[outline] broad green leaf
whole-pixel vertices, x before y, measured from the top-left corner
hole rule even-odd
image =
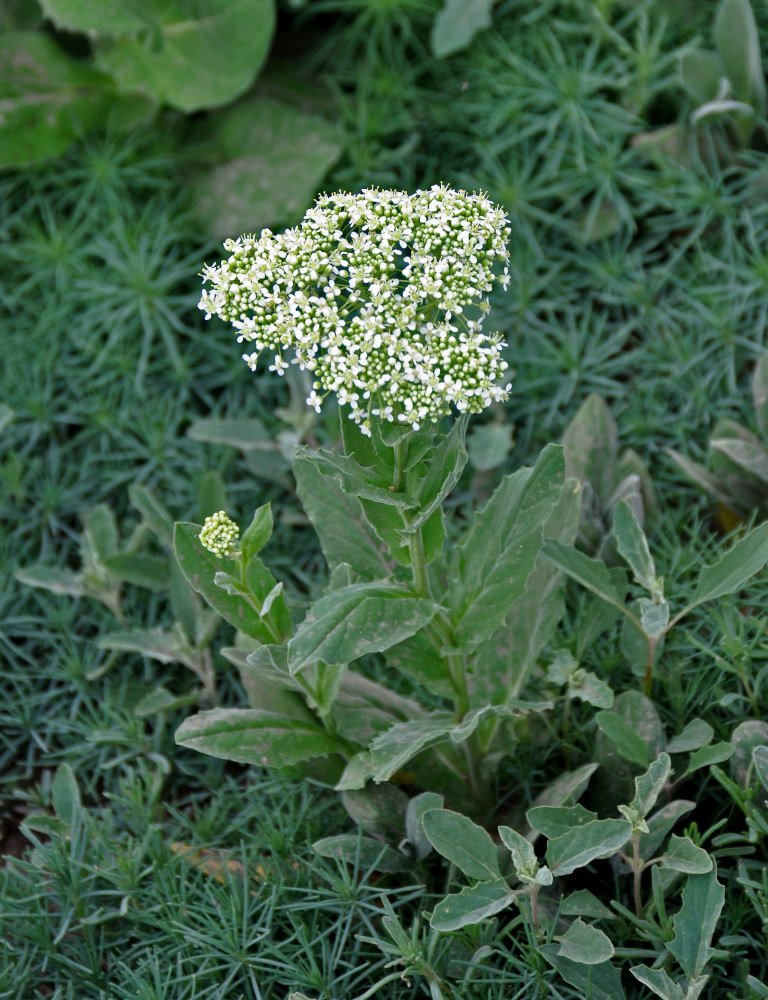
[[[471,464],[479,472],[486,472],[498,467],[504,463],[512,447],[513,441],[513,427],[511,423],[488,423],[474,428],[467,441],[468,453]]]
[[[654,640],[660,639],[668,629],[670,614],[669,606],[666,601],[662,599],[658,603],[642,597],[634,603],[639,613],[641,627],[646,636]]]
[[[395,873],[407,871],[410,867],[410,862],[404,855],[392,848],[374,839],[348,834],[341,834],[320,839],[312,844],[313,850],[322,857],[338,859],[361,870]]]
[[[619,552],[628,564],[637,583],[647,589],[656,603],[663,595],[662,587],[656,576],[656,567],[650,551],[646,537],[638,521],[632,506],[626,501],[622,501],[614,508],[613,515],[612,532],[617,544]]]
[[[428,690],[439,697],[453,698],[457,695],[451,681],[446,661],[437,651],[425,632],[420,632],[386,651],[385,658],[389,668],[406,673]],[[482,699],[483,703],[487,703],[488,699]]]
[[[217,757],[245,764],[274,767],[283,767],[316,757],[331,754],[342,748],[323,728],[306,722],[252,709],[213,709],[193,716],[184,721],[176,732],[177,744]]]
[[[556,937],[560,944],[558,955],[583,965],[597,965],[608,961],[614,955],[615,950],[609,938],[597,928],[585,922],[579,916],[571,925],[563,936]]]
[[[430,600],[414,597],[397,585],[385,582],[373,582],[352,585],[333,592],[312,604],[304,621],[298,627],[288,645],[290,670],[293,675],[315,660],[321,659],[331,663],[348,663],[366,654],[383,651],[412,635],[427,624],[436,614],[438,607]]]
[[[51,784],[51,797],[52,805],[57,817],[68,826],[72,826],[78,820],[82,813],[82,805],[79,787],[74,771],[69,764],[62,764],[57,768]]]
[[[583,793],[586,789],[592,776],[599,766],[597,763],[592,762],[583,765],[573,771],[563,773],[541,792],[534,801],[534,807],[545,806],[562,806],[574,803]]]
[[[512,828],[503,825],[498,828],[499,836],[512,855],[512,859],[517,875],[535,876],[539,866],[537,858],[532,843]]]
[[[553,966],[566,982],[577,989],[579,996],[595,1000],[625,1000],[625,993],[622,985],[620,972],[609,961],[596,965],[586,966],[559,954],[559,946],[554,943],[539,946],[539,952],[549,964]]]
[[[592,820],[594,821],[576,827],[549,842],[547,848],[547,863],[554,876],[565,875],[588,865],[595,860],[610,857],[623,847],[629,840],[632,834],[632,824],[624,819]]]
[[[647,747],[645,742],[635,731],[629,722],[614,711],[600,711],[595,717],[598,727],[608,738],[623,758],[642,767],[647,767],[649,762]]]
[[[194,705],[199,699],[199,691],[193,691],[183,695],[175,695],[165,687],[157,686],[137,702],[133,709],[134,715],[141,718]]]
[[[484,881],[501,879],[496,846],[487,831],[462,814],[443,809],[434,809],[424,813],[422,820],[423,829],[430,843],[441,855],[454,864],[468,877]]]
[[[113,77],[122,91],[143,93],[154,99],[186,113],[229,103],[249,88],[268,52],[275,23],[274,0],[198,0],[193,9],[178,0],[142,0],[141,12],[150,32],[134,32],[100,41],[96,50],[98,65]]]
[[[584,402],[570,423],[563,437],[567,474],[584,483],[589,483],[595,491],[601,507],[606,507],[609,495],[613,486],[613,465],[617,451],[617,429],[616,424],[603,398],[593,393]]]
[[[26,165],[62,154],[74,140],[91,130],[105,125],[116,97],[110,79],[85,63],[68,56],[51,37],[41,32],[10,32],[0,35],[0,168]]]
[[[573,806],[535,806],[527,811],[526,816],[528,822],[532,828],[549,839],[553,839],[563,835],[578,826],[582,826],[597,819],[597,814],[586,809],[582,805],[578,804]]]
[[[432,846],[428,839],[424,830],[422,820],[426,812],[433,810],[442,810],[444,806],[444,796],[428,791],[420,794],[409,800],[406,815],[406,836],[416,859],[421,860],[431,852]]]
[[[426,464],[426,473],[416,489],[412,487],[418,506],[413,515],[408,517],[408,526],[403,532],[404,536],[412,533],[426,523],[429,519],[441,506],[443,501],[451,492],[458,481],[467,461],[467,453],[465,443],[468,415],[463,414],[454,423],[449,433],[443,436],[430,455]]]
[[[39,565],[22,568],[15,572],[15,578],[24,585],[47,590],[53,593],[77,597],[85,596],[87,592],[83,582],[82,575],[69,570]]]
[[[728,78],[733,85],[735,97],[752,105],[761,118],[766,115],[766,92],[762,62],[760,41],[753,11],[749,0],[723,0],[718,11],[715,27],[715,35],[718,53],[723,63]]]
[[[215,556],[203,547],[199,540],[200,526],[189,523],[178,523],[175,527],[174,538],[175,554],[182,572],[189,583],[219,615],[240,631],[265,644],[272,642],[273,638],[258,612],[246,598],[240,595],[227,593],[223,588],[215,584],[214,579],[217,573],[228,572],[231,568],[231,561]]]
[[[249,526],[242,534],[239,546],[242,553],[247,561],[257,554],[266,544],[272,535],[273,523],[271,504],[267,503],[256,510]]]
[[[768,454],[763,443],[755,440],[733,439],[728,438],[722,439],[713,438],[710,442],[710,447],[713,452],[723,455],[749,478],[756,480],[760,486],[764,488],[768,487]]]
[[[388,688],[348,669],[344,674],[332,710],[333,720],[341,736],[356,743],[366,746],[378,735],[392,727],[397,722],[418,718],[425,712],[416,701],[395,693]]]
[[[107,557],[117,553],[119,544],[117,525],[111,509],[106,504],[99,504],[85,515],[84,526],[83,543],[85,548],[90,550],[92,557],[102,562]]]
[[[219,616],[203,604],[184,576],[175,554],[171,552],[169,560],[169,591],[172,613],[183,629],[192,644],[200,648],[207,646],[212,639],[220,621]]]
[[[729,759],[734,752],[734,748],[730,743],[724,742],[720,742],[707,746],[703,747],[691,754],[686,768],[681,777],[686,777],[699,769],[723,762]]]
[[[432,27],[431,38],[431,47],[433,55],[439,59],[452,54],[467,47],[476,33],[491,26],[492,19],[492,10],[495,0],[444,0],[443,6],[436,16]]]
[[[167,510],[148,489],[133,483],[129,488],[129,498],[131,503],[140,513],[143,521],[156,536],[162,545],[170,550],[173,546],[173,536],[174,524],[173,519]]]
[[[640,854],[644,861],[654,856],[669,832],[681,818],[691,812],[695,807],[695,802],[688,800],[674,800],[663,806],[647,819],[648,832],[642,834],[640,838]]]
[[[661,753],[650,765],[647,771],[635,778],[635,796],[629,808],[635,811],[644,818],[648,815],[668,782],[671,771],[671,761],[668,753]]]
[[[702,104],[712,101],[716,98],[720,84],[720,80],[727,75],[722,60],[718,54],[714,52],[701,50],[692,50],[682,54],[680,61],[680,77],[683,85],[695,100]]]
[[[702,465],[691,460],[673,449],[668,449],[667,453],[690,480],[701,487],[727,508],[731,509],[740,506],[737,499],[733,496],[719,476],[715,475]]]
[[[712,726],[702,719],[696,718],[686,725],[682,732],[668,742],[665,749],[669,754],[695,751],[709,744],[714,734]]]
[[[705,850],[697,846],[687,837],[679,837],[673,834],[670,838],[669,845],[659,863],[661,868],[674,870],[683,873],[696,875],[705,874],[713,869],[713,859]]]
[[[655,969],[645,966],[637,966],[629,968],[632,975],[656,994],[662,1000],[686,1000],[685,995],[681,987],[671,979],[669,975],[662,969]]]
[[[133,629],[106,634],[95,640],[98,648],[137,653],[162,663],[183,662],[190,650],[184,648],[179,636],[168,630],[155,628],[151,629]]]
[[[757,364],[753,378],[753,400],[759,427],[764,436],[768,436],[768,351],[762,355]]]
[[[458,893],[452,894],[442,900],[434,909],[430,918],[430,924],[435,930],[445,932],[453,931],[469,925],[475,924],[505,909],[513,903],[517,894],[511,890],[504,879],[500,878],[493,881],[483,881],[473,886],[464,888]]]
[[[574,892],[563,898],[560,907],[560,913],[564,916],[584,916],[599,920],[613,920],[617,919],[616,913],[603,904],[590,890],[582,889]]]
[[[120,581],[151,590],[157,592],[167,592],[170,583],[169,572],[169,562],[166,558],[124,553],[117,553],[107,557],[103,560],[106,570]]]
[[[608,709],[612,706],[614,699],[614,694],[608,683],[592,672],[579,668],[570,679],[568,687],[569,697],[579,699],[598,708]]]
[[[755,748],[762,745],[768,745],[768,722],[751,719],[738,724],[731,735],[732,754],[730,761],[730,772],[742,787],[746,788],[750,782],[753,762],[752,754]]]
[[[716,867],[706,874],[690,875],[682,894],[682,905],[680,911],[673,917],[674,937],[666,946],[678,962],[689,980],[701,975],[714,952],[710,945],[724,903],[725,893],[723,885],[718,882]]]
[[[127,3],[122,0],[102,0],[95,4],[89,0],[38,0],[45,14],[57,27],[76,32],[93,33],[121,34],[138,31],[147,26],[147,20],[141,3]]]
[[[313,451],[303,448],[297,450],[294,461],[304,457],[311,460],[322,474],[336,481],[345,493],[358,498],[370,500],[404,510],[416,506],[416,501],[405,493],[392,491],[391,486],[378,471],[360,465],[353,459],[348,456],[320,449]]]
[[[436,744],[447,740],[449,731],[455,724],[455,717],[449,712],[432,712],[428,717],[395,724],[374,739],[370,746],[371,775],[377,781],[386,781],[423,750]]]
[[[346,790],[342,795],[342,802],[350,817],[367,833],[390,842],[400,842],[403,836],[408,799],[405,793],[395,785],[387,783],[380,785],[369,785],[361,790]]]
[[[467,678],[472,705],[499,704],[518,696],[565,613],[565,577],[551,564],[539,557],[526,583],[525,591],[509,606],[505,622],[476,648],[474,669]],[[579,495],[575,480],[567,480],[561,498],[543,529],[544,538],[551,538],[570,543],[575,539],[579,523]]]
[[[196,213],[207,232],[217,237],[297,222],[321,188],[323,180],[343,151],[343,133],[337,122],[319,116],[269,94],[258,91],[193,128],[192,139],[216,157],[205,171],[196,172],[189,183]]]
[[[373,531],[383,544],[384,551],[402,565],[410,566],[410,556],[402,513],[396,507],[362,499],[360,501],[364,515]],[[441,554],[445,540],[445,528],[442,510],[438,507],[421,527],[425,563],[429,564]]]
[[[293,468],[298,496],[317,533],[324,556],[332,569],[342,563],[347,563],[364,580],[374,580],[388,577],[392,567],[385,548],[376,536],[365,516],[359,500],[354,496],[344,492],[336,480],[314,462],[312,453],[299,450],[294,457]]]
[[[549,445],[545,448],[533,469],[522,469],[504,479],[482,511],[476,515],[473,526],[465,540],[455,551],[450,576],[456,582],[446,597],[458,647],[471,651],[503,624],[511,606],[525,591],[527,581],[536,564],[542,546],[544,528],[562,496],[564,485],[564,459],[561,447]]]
[[[701,570],[692,602],[677,616],[677,620],[697,606],[707,601],[714,600],[739,590],[753,576],[763,568],[768,557],[768,521],[753,529],[730,548],[716,564],[705,566]]]
[[[768,746],[758,746],[753,749],[752,754],[752,758],[755,771],[765,791],[768,792]]]
[[[228,503],[226,487],[220,474],[215,469],[205,473],[200,479],[197,490],[197,503],[196,518],[201,521],[212,514],[228,507]]]
[[[627,613],[624,601],[615,588],[605,563],[600,560],[592,559],[573,547],[554,540],[546,540],[542,550],[543,557],[605,602],[615,607],[623,613]]]
[[[237,418],[235,419],[206,419],[193,422],[187,430],[187,436],[194,440],[229,447],[233,447],[245,452],[253,450],[265,450],[272,447],[272,439],[264,424],[257,418]]]

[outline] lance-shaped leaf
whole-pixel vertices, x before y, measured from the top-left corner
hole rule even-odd
[[[465,444],[468,415],[463,414],[454,424],[450,432],[441,439],[428,458],[426,473],[415,491],[418,507],[414,515],[408,518],[408,526],[403,531],[404,536],[413,533],[426,523],[454,488],[467,461],[467,453]]]
[[[715,867],[708,874],[690,875],[682,896],[682,907],[673,919],[675,937],[665,945],[678,962],[689,980],[701,975],[714,952],[710,945],[724,903],[725,893],[723,885],[718,882]]]
[[[148,489],[137,484],[132,484],[129,488],[129,499],[131,503],[141,514],[143,522],[153,532],[164,547],[170,550],[173,546],[173,538],[174,524],[173,519],[168,511]]]
[[[311,662],[319,659],[332,663],[348,663],[366,654],[383,651],[412,635],[427,624],[438,611],[438,606],[428,599],[414,597],[397,585],[384,582],[372,582],[352,585],[333,592],[312,604],[307,615],[288,644],[290,672],[295,674]]]
[[[299,458],[309,458],[322,474],[336,481],[344,492],[353,496],[404,509],[409,509],[416,506],[416,501],[404,493],[392,491],[391,485],[380,472],[374,469],[362,466],[350,457],[321,449],[310,452],[306,449],[298,449],[294,461]]]
[[[169,563],[167,558],[142,555],[130,553],[118,552],[104,559],[104,565],[108,572],[122,582],[128,583],[157,592],[166,592],[169,586]]]
[[[365,516],[360,502],[355,496],[344,491],[336,479],[314,461],[313,452],[298,450],[294,458],[293,468],[298,496],[317,533],[323,553],[331,569],[343,563],[348,563],[363,580],[373,580],[387,577],[392,569],[385,549]]]
[[[573,806],[535,806],[526,813],[527,821],[534,830],[551,840],[564,835],[576,827],[585,825],[598,819],[597,814],[586,809],[582,805],[578,804]]]
[[[596,860],[612,856],[628,842],[632,834],[632,824],[626,820],[595,820],[572,829],[558,837],[549,841],[546,855],[549,868],[555,876],[568,874]]]
[[[176,732],[176,743],[219,758],[246,764],[275,767],[283,767],[316,757],[331,754],[341,749],[340,745],[321,727],[304,720],[293,719],[267,712],[251,709],[225,709],[219,708],[197,714],[184,721]]]
[[[762,118],[766,112],[766,93],[759,35],[750,0],[723,0],[718,11],[715,28],[717,48],[728,78],[733,85],[735,97],[750,103]]]
[[[389,688],[348,669],[344,674],[332,710],[333,720],[339,733],[345,738],[367,747],[375,737],[391,728],[395,723],[421,717],[425,714],[418,702],[393,692]]]
[[[688,800],[674,800],[663,806],[647,819],[648,832],[642,834],[640,838],[640,855],[644,861],[654,856],[669,832],[682,817],[692,811],[695,807],[695,802]]]
[[[579,916],[571,925],[564,935],[556,938],[560,943],[558,954],[574,962],[584,965],[597,965],[608,961],[615,954],[615,949],[609,938],[599,929],[586,923]]]
[[[644,767],[648,767],[648,752],[646,744],[633,728],[630,723],[615,711],[601,711],[595,716],[598,727],[613,744],[624,759]]]
[[[719,561],[710,566],[704,566],[701,570],[692,602],[677,616],[677,620],[702,603],[725,596],[739,590],[753,576],[763,568],[768,558],[768,521],[752,530],[732,546]]]
[[[273,521],[270,502],[256,509],[251,523],[241,536],[239,546],[246,560],[250,560],[254,556],[265,546],[271,536],[273,528]]]
[[[457,930],[462,927],[474,924],[495,914],[508,907],[515,899],[517,894],[510,888],[504,879],[500,878],[493,881],[484,881],[470,887],[465,887],[458,893],[452,894],[442,900],[434,909],[430,918],[430,925],[436,930],[445,932]]]
[[[55,594],[62,594],[74,597],[81,597],[86,595],[87,591],[83,581],[82,574],[76,573],[69,570],[41,565],[35,565],[17,570],[14,575],[16,579],[24,585],[47,590]]]
[[[443,809],[434,809],[425,813],[422,819],[423,829],[430,843],[440,854],[454,864],[468,877],[484,881],[501,879],[501,874],[498,864],[497,848],[487,831],[462,814]]]
[[[709,744],[714,734],[712,726],[702,719],[696,718],[686,725],[682,732],[667,743],[666,750],[669,754],[695,751]]]
[[[504,479],[482,511],[477,514],[472,528],[464,542],[456,549],[450,577],[457,581],[447,597],[457,645],[471,651],[503,624],[511,604],[522,595],[542,548],[544,528],[562,495],[565,483],[564,457],[560,446],[546,446],[533,469],[522,469]]]
[[[656,567],[649,548],[646,536],[638,521],[632,506],[626,501],[621,501],[614,510],[612,530],[619,552],[628,564],[636,582],[649,591],[655,601],[660,600],[663,595],[662,587],[656,576]]]
[[[542,549],[543,557],[604,601],[626,614],[627,610],[623,598],[616,589],[605,563],[600,560],[592,559],[573,547],[554,540],[546,540]]]
[[[575,987],[580,997],[588,997],[592,1000],[625,1000],[625,994],[621,981],[621,972],[608,961],[595,965],[584,965],[560,954],[558,945],[554,943],[540,946],[538,950],[548,963],[553,966],[568,984]]]

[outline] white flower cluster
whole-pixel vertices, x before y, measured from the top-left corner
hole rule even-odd
[[[485,196],[436,186],[411,195],[403,191],[368,189],[359,194],[338,193],[319,197],[298,226],[276,236],[265,228],[260,237],[246,236],[224,242],[230,258],[203,271],[206,288],[199,304],[209,318],[214,313],[237,328],[239,342],[249,342],[256,350],[242,356],[254,371],[260,353],[268,349],[276,355],[270,369],[281,375],[288,367],[284,354],[293,351],[293,362],[313,372],[315,380],[307,403],[319,411],[324,398],[332,392],[366,433],[370,433],[370,416],[409,423],[417,430],[422,421],[436,421],[453,407],[460,411],[478,412],[496,400],[506,400],[510,387],[496,384],[508,365],[500,356],[501,338],[480,332],[494,280],[508,284],[508,217]]]
[[[204,522],[199,538],[204,548],[218,557],[225,557],[229,555],[238,543],[240,533],[238,525],[229,517],[225,511],[221,510],[207,517]]]

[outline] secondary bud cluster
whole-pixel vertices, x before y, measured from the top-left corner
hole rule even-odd
[[[239,539],[239,526],[227,515],[226,511],[221,510],[205,518],[199,537],[203,547],[213,554],[219,557],[227,557],[236,546]]]
[[[238,330],[238,341],[254,348],[242,357],[254,371],[261,351],[275,352],[270,369],[281,375],[289,367],[284,355],[292,351],[294,362],[314,373],[313,391],[306,401],[318,411],[330,392],[368,434],[372,416],[411,424],[416,430],[422,421],[435,421],[455,407],[458,411],[478,412],[496,400],[506,399],[510,387],[496,384],[507,367],[499,352],[504,345],[498,336],[481,332],[494,280],[506,288],[509,227],[505,214],[483,195],[436,186],[411,195],[403,191],[368,189],[359,194],[336,193],[319,197],[298,226],[276,235],[265,229],[260,237],[246,236],[224,242],[230,258],[204,269],[205,290],[199,304],[208,318],[215,313]]]

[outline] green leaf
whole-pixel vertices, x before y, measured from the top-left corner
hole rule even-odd
[[[501,879],[496,846],[487,831],[462,814],[443,809],[435,809],[425,812],[422,818],[423,829],[430,843],[440,854],[454,864],[468,877],[484,881]]]
[[[157,627],[152,629],[133,629],[105,634],[96,640],[97,648],[137,653],[163,663],[184,662],[186,651],[178,636],[172,632]]]
[[[565,875],[588,865],[595,860],[610,857],[628,842],[632,834],[632,824],[626,820],[609,819],[592,821],[576,827],[549,842],[547,848],[547,863],[554,876]]]
[[[757,746],[768,745],[768,722],[751,719],[738,724],[731,735],[732,755],[730,761],[730,771],[733,776],[743,788],[749,787],[753,762],[753,751]]]
[[[568,690],[569,697],[579,699],[598,708],[609,709],[613,703],[614,699],[613,691],[607,683],[592,672],[579,668],[570,679]]]
[[[426,812],[433,810],[443,809],[444,803],[444,797],[436,793],[426,791],[409,800],[406,815],[406,837],[413,851],[413,856],[418,860],[422,860],[431,852],[432,848],[424,830],[422,820]]]
[[[74,772],[69,764],[62,764],[57,768],[51,784],[51,793],[52,805],[57,817],[64,823],[71,827],[82,816],[82,803],[78,783]]]
[[[195,126],[191,139],[201,148],[215,152],[215,157],[206,170],[195,173],[189,183],[196,213],[207,232],[216,237],[297,222],[322,186],[323,179],[343,152],[343,132],[337,123],[262,92],[257,93]]]
[[[199,520],[203,520],[212,514],[228,507],[226,487],[220,474],[216,471],[208,471],[201,477],[197,491],[197,516]]]
[[[566,982],[577,989],[579,996],[595,1000],[625,1000],[625,993],[622,985],[620,972],[609,962],[588,966],[575,962],[563,955],[559,955],[559,945],[552,943],[539,946],[539,952],[549,964],[553,966]]]
[[[359,500],[343,490],[336,479],[314,461],[312,452],[299,450],[294,457],[293,468],[298,496],[317,533],[323,553],[331,569],[345,562],[364,580],[369,581],[388,577],[393,566],[384,548],[366,518]]]
[[[647,819],[648,832],[642,834],[640,838],[640,854],[643,860],[648,860],[656,854],[657,850],[675,824],[685,815],[692,811],[695,807],[695,803],[689,800],[674,800],[663,806]]]
[[[702,719],[696,718],[686,725],[682,732],[667,743],[666,750],[669,754],[695,751],[709,744],[714,734],[712,726]]]
[[[428,690],[439,697],[454,698],[456,694],[447,669],[445,659],[438,654],[433,644],[424,632],[420,632],[386,651],[386,660],[388,668],[406,673]]]
[[[366,654],[383,651],[413,634],[430,622],[439,608],[430,600],[411,596],[399,586],[385,582],[373,582],[352,585],[333,592],[312,604],[304,621],[298,627],[288,646],[290,671],[294,674],[318,658],[331,663],[348,663]]]
[[[582,805],[578,804],[573,806],[533,806],[526,814],[527,821],[533,829],[551,839],[562,836],[578,826],[582,826],[597,819],[597,814],[586,809]]]
[[[227,709],[219,708],[197,714],[184,721],[176,732],[177,744],[217,757],[245,764],[274,767],[282,767],[320,756],[325,756],[340,750],[339,744],[320,727],[303,720],[292,719],[255,709]]]
[[[717,96],[721,79],[727,76],[722,60],[718,54],[714,52],[699,50],[694,50],[683,53],[681,57],[679,70],[682,84],[695,100],[702,104],[715,100]]]
[[[730,548],[716,564],[703,567],[700,573],[693,600],[675,619],[681,618],[697,606],[707,601],[714,600],[735,592],[742,588],[746,582],[763,568],[768,557],[768,521],[753,529]]]
[[[498,828],[499,836],[512,855],[512,859],[517,875],[535,876],[539,866],[537,858],[532,843],[512,828],[503,825]]]
[[[410,867],[409,860],[401,853],[377,840],[356,835],[342,834],[319,839],[312,844],[313,850],[323,858],[336,858],[360,870],[378,871],[388,873],[406,872]]]
[[[489,27],[492,22],[492,10],[495,0],[444,0],[443,6],[435,18],[431,34],[431,47],[433,55],[439,59],[452,54],[467,47],[477,32]]]
[[[601,508],[606,508],[614,485],[614,462],[617,452],[617,429],[616,424],[603,398],[593,393],[584,402],[568,426],[563,437],[567,475],[574,477],[581,483],[589,483],[594,490]]]
[[[435,930],[445,932],[457,930],[465,926],[475,924],[503,910],[513,903],[517,894],[511,890],[504,879],[500,878],[493,881],[483,881],[474,886],[464,888],[458,893],[452,894],[442,900],[434,909],[430,918],[430,924]]]
[[[204,548],[199,540],[200,526],[189,523],[179,523],[175,525],[174,542],[176,558],[187,581],[219,615],[240,631],[265,644],[269,644],[273,640],[269,630],[254,607],[241,595],[228,593],[214,582],[216,574],[228,571],[231,567],[231,561],[214,555]]]
[[[585,916],[600,920],[617,920],[617,915],[588,890],[582,889],[574,892],[563,898],[560,907],[560,913],[564,916]]]
[[[187,436],[194,440],[226,447],[233,447],[245,452],[253,450],[267,450],[273,447],[271,436],[259,418],[237,418],[235,419],[204,419],[193,422],[187,430]]]
[[[189,6],[176,0],[142,0],[142,18],[146,23],[150,33],[132,31],[128,34],[100,41],[96,50],[98,65],[114,78],[122,91],[143,93],[156,100],[187,113],[228,103],[249,88],[268,52],[275,23],[274,0],[197,0],[192,17]],[[242,30],[245,23],[250,30]]]
[[[635,978],[654,992],[662,1000],[685,1000],[685,995],[681,987],[671,979],[663,969],[653,969],[646,966],[635,966],[629,969]]]
[[[193,691],[183,695],[175,695],[163,686],[157,686],[137,702],[133,709],[134,715],[141,718],[186,707],[195,704],[199,698],[199,691]]]
[[[464,650],[471,651],[503,624],[511,605],[523,594],[542,548],[544,528],[561,498],[564,490],[564,459],[561,447],[550,445],[545,448],[533,469],[524,468],[504,479],[482,511],[476,515],[472,528],[465,540],[455,551],[450,574],[455,583],[447,596],[456,644]]]
[[[250,525],[241,536],[239,547],[246,561],[257,555],[266,544],[271,536],[273,528],[273,521],[271,507],[271,503],[267,503],[256,510]]]
[[[615,588],[605,563],[600,560],[592,559],[573,547],[554,540],[546,540],[542,549],[543,557],[605,602],[615,607],[623,613],[627,613],[624,601]]]
[[[449,433],[443,436],[429,457],[425,474],[414,491],[417,502],[417,511],[408,518],[408,526],[403,531],[403,537],[413,533],[424,525],[441,506],[444,500],[451,492],[458,481],[467,461],[467,453],[465,443],[468,414],[462,414],[454,423]]]
[[[81,575],[68,570],[40,565],[23,568],[16,571],[14,575],[17,580],[24,585],[47,590],[55,594],[62,594],[74,597],[81,597],[88,594]]]
[[[174,524],[173,519],[167,510],[148,489],[136,484],[132,484],[129,488],[129,500],[142,516],[143,523],[155,534],[159,542],[170,551],[173,547],[173,536]]]
[[[100,504],[90,510],[85,516],[83,542],[91,557],[101,562],[108,557],[117,553],[119,544],[117,525],[111,509],[106,504]]]
[[[511,423],[489,423],[475,427],[468,439],[468,452],[470,461],[475,470],[482,473],[497,468],[505,462],[513,444],[513,427]]]
[[[377,735],[388,730],[393,724],[422,716],[424,711],[417,702],[395,693],[388,688],[348,669],[344,674],[332,711],[333,719],[338,731],[344,738],[367,747]]]
[[[596,965],[606,962],[615,954],[615,950],[609,938],[603,932],[591,925],[585,923],[579,916],[571,925],[565,934],[555,938],[561,943],[557,954],[574,962],[584,965]]]
[[[764,436],[768,436],[768,353],[764,353],[758,361],[753,378],[753,400],[759,427]]]
[[[4,432],[13,422],[16,414],[11,408],[5,404],[0,404],[0,434]]]
[[[623,758],[642,767],[648,767],[649,761],[646,743],[637,734],[629,722],[614,711],[600,711],[595,717],[598,727],[608,738]]]
[[[762,442],[748,439],[714,438],[709,442],[712,452],[726,457],[729,462],[738,467],[740,471],[746,478],[756,482],[757,488],[765,489],[768,485],[768,455]]]
[[[97,5],[88,0],[38,0],[44,13],[57,27],[72,31],[85,33],[102,32],[110,34],[119,34],[137,31],[147,26],[147,19],[143,14],[141,5],[113,0],[101,0]]]
[[[673,834],[670,838],[668,847],[658,865],[664,869],[671,869],[683,873],[696,875],[705,874],[713,869],[713,860],[705,850],[695,845],[689,837],[679,837]]]
[[[123,553],[117,553],[104,559],[104,565],[108,572],[122,582],[128,583],[157,592],[167,592],[169,585],[169,562],[167,558],[156,557]]]
[[[347,456],[320,449],[311,452],[307,449],[298,449],[295,458],[304,457],[310,458],[322,474],[336,481],[344,492],[353,496],[408,510],[416,505],[416,500],[401,492],[395,492],[390,489],[391,484],[376,470],[361,466],[353,459]]]
[[[691,754],[685,770],[681,776],[682,779],[693,773],[701,768],[724,762],[730,758],[734,752],[734,748],[730,743],[724,742],[719,743],[703,747]]]
[[[619,552],[628,564],[637,583],[649,591],[655,603],[658,603],[663,595],[662,587],[656,576],[656,567],[650,552],[647,539],[638,521],[631,505],[626,501],[622,501],[614,508],[612,530]]]
[[[2,109],[0,120],[0,169],[12,166],[21,166],[57,156],[64,152],[74,139],[107,123],[111,104],[117,97],[108,78],[85,63],[71,58],[47,35],[41,32],[24,32],[10,32],[0,35],[0,105]]]
[[[636,812],[644,818],[648,815],[668,782],[671,771],[671,759],[667,753],[661,753],[650,765],[647,771],[635,778],[635,796],[630,805],[630,809]]]
[[[735,97],[752,105],[760,117],[766,117],[766,92],[762,64],[760,41],[753,11],[749,0],[723,0],[718,11],[715,27],[716,46],[727,75],[733,86]]]
[[[765,791],[768,792],[768,746],[758,746],[753,749],[752,754],[752,758],[755,771]]]
[[[714,867],[708,874],[690,875],[682,894],[682,905],[680,911],[673,917],[674,937],[666,946],[678,962],[689,980],[701,975],[714,952],[710,945],[725,899],[725,888],[717,881],[717,872]]]

